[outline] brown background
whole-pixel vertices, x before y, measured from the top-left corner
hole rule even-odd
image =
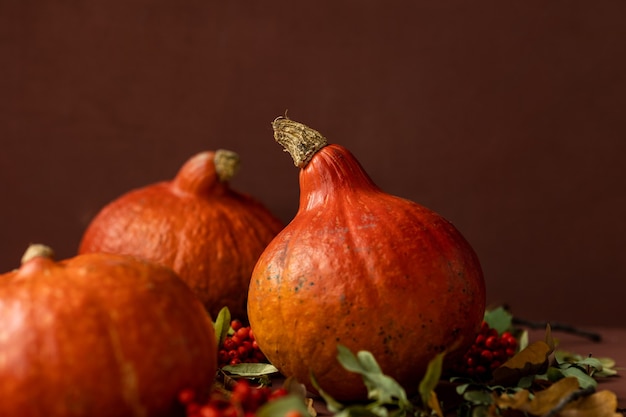
[[[254,195],[287,222],[297,210],[297,170],[273,139],[269,122],[284,113],[323,132],[329,140],[349,147],[382,189],[426,205],[453,221],[478,251],[486,275],[489,302],[508,302],[518,316],[586,324],[625,325],[623,302],[626,286],[625,227],[626,197],[624,158],[626,147],[626,1],[529,1],[519,2],[419,1],[379,2],[369,1],[177,1],[151,0],[105,1],[0,0],[0,181],[3,201],[0,207],[0,270],[15,268],[28,242],[44,242],[56,248],[59,257],[73,256],[85,225],[101,206],[129,189],[172,177],[186,158],[203,149],[229,148],[240,153],[244,164],[232,187]]]

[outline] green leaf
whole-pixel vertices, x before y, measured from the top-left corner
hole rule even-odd
[[[367,351],[359,351],[356,356],[346,347],[342,345],[337,345],[338,353],[337,358],[341,365],[347,370],[361,375],[364,383],[368,391],[368,397],[385,404],[401,404],[406,405],[410,404],[407,398],[406,393],[399,383],[392,378],[384,374],[372,354]]]
[[[214,325],[215,335],[218,347],[223,343],[227,336],[230,328],[231,316],[230,312],[228,307],[223,307],[219,312]]]
[[[334,417],[386,417],[389,415],[388,410],[383,407],[378,407],[372,408],[367,406],[359,405],[353,405],[344,409],[340,412],[334,415]]]
[[[500,334],[511,329],[512,327],[512,314],[503,307],[500,306],[494,309],[486,311],[484,315],[484,321],[492,328],[496,329],[499,335]]]
[[[366,351],[358,351],[357,354],[357,359],[363,369],[368,372],[378,374],[382,374],[382,371],[380,367],[374,357],[370,352]]]
[[[270,364],[266,363],[241,363],[234,365],[227,365],[222,368],[222,370],[231,374],[243,377],[258,377],[273,374],[278,372],[278,369],[274,366]]]
[[[344,405],[336,400],[325,391],[321,387],[318,382],[313,373],[311,373],[310,378],[311,383],[320,396],[325,402],[327,408],[330,412],[337,413],[344,409],[345,407]]]
[[[594,368],[596,370],[593,374],[594,377],[605,377],[612,376],[617,374],[617,370],[613,369],[615,366],[615,360],[611,358],[601,357],[596,358],[588,357],[583,357],[582,355],[562,350],[555,351],[555,357],[559,363],[565,363],[583,365],[588,365]]]
[[[603,366],[601,361],[597,358],[591,357],[587,357],[574,363],[578,366],[594,368],[594,371],[601,371],[603,370]]]
[[[570,366],[560,370],[565,377],[575,377],[578,381],[580,388],[584,389],[597,386],[597,381],[583,370],[575,366]]]
[[[444,355],[445,357],[445,352],[436,355],[429,363],[425,374],[421,381],[420,381],[418,390],[422,400],[422,404],[427,404],[431,395],[438,383],[441,377]]]
[[[545,375],[545,377],[548,381],[555,382],[563,378],[564,376],[562,371],[560,367],[550,366],[547,371]]]
[[[479,405],[477,404],[488,405],[493,402],[493,396],[491,392],[483,390],[472,390],[464,393],[463,398],[467,401],[471,402],[472,404]]]
[[[457,394],[459,395],[463,395],[468,389],[471,385],[470,383],[464,383],[464,384],[457,385],[455,389]]]
[[[298,411],[303,416],[307,417],[311,416],[304,403],[301,398],[293,395],[289,395],[266,403],[257,410],[255,415],[258,417],[280,417],[285,415],[291,411]]]

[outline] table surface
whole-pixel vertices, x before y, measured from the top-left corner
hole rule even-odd
[[[598,342],[591,341],[590,339],[568,333],[553,331],[552,334],[553,338],[557,344],[557,349],[563,350],[582,355],[591,355],[594,357],[608,357],[615,360],[618,371],[617,376],[601,379],[598,386],[597,390],[608,390],[614,392],[618,399],[618,407],[622,410],[626,408],[626,327],[622,328],[613,328],[596,326],[584,328],[584,330],[601,335],[601,340]],[[333,415],[327,411],[322,400],[318,398],[314,398],[315,402],[315,408],[319,416],[329,416]],[[545,334],[545,330],[529,330],[529,341],[544,340]]]

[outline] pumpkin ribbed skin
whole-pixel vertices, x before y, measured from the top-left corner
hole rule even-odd
[[[178,409],[177,395],[180,390],[191,387],[206,395],[214,380],[217,364],[215,335],[210,317],[193,292],[169,269],[120,255],[88,254],[58,262],[40,255],[26,262],[17,270],[0,275],[0,316],[2,320],[0,337],[0,415],[34,417],[172,417]]]
[[[186,162],[173,180],[149,185],[126,193],[104,207],[89,224],[82,238],[78,253],[106,252],[132,255],[165,265],[173,269],[196,293],[210,313],[215,317],[223,306],[228,306],[233,317],[246,318],[247,292],[251,273],[258,257],[269,242],[283,227],[282,223],[263,205],[251,197],[230,188],[228,182],[232,172],[221,174],[216,165],[221,151],[210,151],[197,154]],[[235,154],[229,153],[230,159]]]
[[[321,387],[337,399],[356,400],[366,397],[360,377],[345,371],[336,360],[338,343],[354,351],[365,350],[372,352],[384,371],[396,379],[410,392],[416,389],[430,359],[445,350],[450,358],[463,353],[471,344],[479,329],[485,306],[485,285],[478,258],[469,244],[452,224],[436,213],[416,203],[384,193],[371,180],[351,153],[340,145],[324,145],[306,162],[301,162],[300,181],[300,205],[296,216],[267,247],[254,269],[249,292],[248,315],[259,346],[271,362],[286,376],[293,376],[311,388],[310,371],[314,374]]]

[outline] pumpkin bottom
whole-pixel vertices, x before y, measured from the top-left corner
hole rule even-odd
[[[461,309],[456,312],[446,312],[447,316],[437,321],[414,322],[402,327],[396,328],[390,319],[370,314],[365,320],[355,320],[350,316],[334,319],[335,325],[329,322],[329,317],[314,319],[309,315],[301,320],[295,320],[293,325],[283,322],[281,317],[291,317],[265,303],[258,310],[254,304],[249,304],[249,318],[260,348],[271,363],[286,377],[294,377],[312,392],[317,392],[311,380],[312,375],[322,389],[339,401],[360,401],[368,399],[361,375],[345,370],[337,360],[337,345],[344,345],[355,354],[361,349],[371,352],[384,373],[395,379],[409,395],[415,394],[429,363],[437,354],[445,351],[444,368],[448,368],[460,358],[469,348],[479,331],[484,312],[479,305],[472,312]]]

